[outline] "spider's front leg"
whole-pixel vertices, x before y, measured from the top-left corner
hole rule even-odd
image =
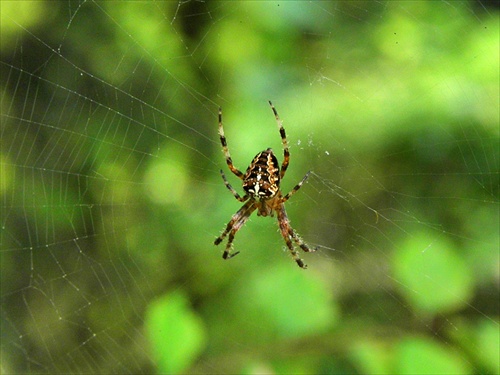
[[[225,250],[223,254],[223,258],[226,259],[233,257],[239,253],[230,254],[231,249],[234,238],[236,233],[246,222],[249,218],[252,213],[256,208],[255,200],[250,199],[234,214],[223,232],[213,243],[218,246],[229,233],[228,240]]]
[[[230,154],[224,132],[222,121],[222,110],[219,106],[219,112],[218,116],[219,122],[219,135],[224,155],[225,155],[226,162],[228,166],[232,173],[234,173],[238,178],[242,179],[244,178],[244,174],[238,169],[234,166]]]
[[[286,133],[281,120],[277,112],[277,111],[271,101],[268,101],[269,105],[270,105],[276,119],[278,127],[282,141],[283,146],[284,156],[283,162],[281,166],[280,179],[283,179],[289,164],[290,159],[290,155],[289,151],[288,142],[286,137]]]

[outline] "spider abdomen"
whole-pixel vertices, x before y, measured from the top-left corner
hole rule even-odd
[[[243,182],[243,189],[252,196],[257,199],[269,199],[275,196],[279,190],[280,174],[278,161],[271,148],[266,149],[268,150],[263,151],[256,155],[246,171]]]

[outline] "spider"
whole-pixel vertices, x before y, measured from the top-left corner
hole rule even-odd
[[[282,141],[284,153],[284,159],[280,169],[278,161],[270,147],[255,156],[244,174],[234,166],[229,151],[224,133],[222,121],[222,111],[219,107],[219,134],[223,152],[230,171],[243,181],[244,196],[240,196],[227,180],[222,168],[220,172],[225,185],[238,201],[246,202],[233,216],[220,236],[213,243],[218,246],[228,234],[228,241],[222,259],[229,259],[240,252],[230,254],[235,235],[256,209],[258,216],[273,216],[276,210],[280,232],[293,258],[300,267],[304,269],[308,267],[299,256],[293,245],[292,240],[305,252],[312,252],[316,250],[311,248],[302,240],[291,226],[285,208],[284,204],[292,195],[298,191],[309,175],[310,170],[289,193],[283,196],[280,187],[280,182],[283,178],[288,167],[290,157],[285,130],[277,112],[271,101],[268,101],[276,119]]]

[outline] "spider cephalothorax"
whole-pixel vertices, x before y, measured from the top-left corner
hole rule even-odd
[[[293,245],[292,240],[305,252],[311,252],[316,250],[310,248],[298,235],[291,226],[287,216],[284,204],[302,185],[309,175],[309,171],[304,177],[289,193],[283,196],[280,189],[280,182],[283,178],[287,169],[290,158],[286,134],[276,110],[270,101],[268,101],[275,116],[281,136],[284,152],[284,159],[280,169],[278,161],[271,148],[261,152],[256,155],[244,174],[234,166],[228,149],[222,123],[222,111],[219,107],[219,135],[228,167],[235,175],[243,181],[244,197],[240,196],[227,180],[222,170],[220,172],[226,186],[239,202],[246,202],[233,216],[223,232],[214,242],[218,246],[228,234],[228,241],[223,256],[224,260],[239,254],[237,252],[230,255],[233,240],[236,233],[245,223],[256,209],[259,216],[273,216],[276,210],[280,231],[294,259],[301,268],[308,268],[299,256]]]

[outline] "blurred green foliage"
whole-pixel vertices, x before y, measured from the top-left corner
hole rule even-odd
[[[453,246],[437,239],[429,243],[429,238],[433,238],[427,233],[415,233],[414,237],[393,256],[394,269],[393,274],[400,284],[405,286],[400,291],[416,310],[420,310],[424,313],[434,314],[453,311],[468,304],[471,298],[473,286],[470,271],[463,259],[453,251]]]
[[[173,373],[182,373],[186,371],[189,366],[199,353],[203,345],[204,337],[204,331],[200,319],[190,310],[186,296],[182,293],[177,291],[161,298],[160,300],[152,302],[149,306],[147,314],[145,318],[146,328],[150,338],[153,352],[156,356],[159,372],[168,374]]]
[[[428,339],[421,339],[408,337],[399,342],[395,349],[395,356],[396,362],[392,373],[403,374],[460,374],[469,373],[470,369],[460,355],[445,347]]]
[[[7,373],[404,373],[499,373],[499,131],[499,10],[482,2],[294,2],[96,2],[1,1],[1,153],[0,157],[1,229],[2,372]],[[255,218],[239,232],[234,245],[242,254],[224,263],[212,241],[239,205],[225,188],[218,171],[226,166],[217,134],[217,107],[222,105],[227,139],[235,165],[243,170],[257,152],[268,147],[281,151],[281,142],[267,100],[272,99],[285,125],[291,148],[291,165],[281,187],[288,192],[309,169],[313,171],[308,183],[286,204],[293,225],[309,244],[320,247],[317,253],[303,255],[309,269],[303,272],[289,259],[272,218]],[[231,184],[240,191],[237,179],[229,175]]]

